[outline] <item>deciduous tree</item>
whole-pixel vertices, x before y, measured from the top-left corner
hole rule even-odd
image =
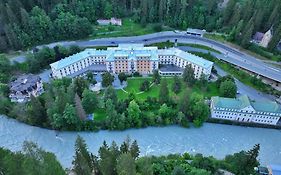
[[[161,81],[159,95],[159,101],[161,104],[168,103],[170,99],[169,98],[169,91],[167,81],[168,80],[164,79]]]
[[[82,102],[83,108],[84,108],[86,113],[89,114],[93,113],[96,108],[97,110],[98,104],[98,99],[96,93],[91,91],[87,89],[85,89],[82,95],[83,99],[82,97]]]
[[[109,72],[105,72],[107,73],[102,74],[102,86],[105,87],[111,86],[114,80],[114,78]]]

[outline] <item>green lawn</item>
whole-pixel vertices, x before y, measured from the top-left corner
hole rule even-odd
[[[157,97],[159,92],[158,93],[159,89],[157,85],[153,85],[149,90],[150,91],[146,92],[139,94],[137,94],[141,92],[140,91],[139,89],[141,85],[145,80],[152,81],[152,78],[150,77],[145,78],[139,77],[135,78],[129,78],[127,81],[128,85],[124,90],[128,92],[128,93],[126,93],[122,90],[117,90],[117,95],[119,99],[125,99],[128,97],[129,93],[132,93],[136,96],[137,99],[141,100],[145,100],[148,96],[153,97]]]
[[[126,81],[128,81],[128,85],[124,90],[128,92],[128,93],[126,93],[122,90],[117,90],[117,93],[118,99],[125,99],[128,97],[129,93],[131,93],[135,94],[135,95],[137,99],[142,101],[146,99],[148,97],[159,97],[159,93],[160,85],[158,85],[154,84],[150,89],[148,92],[146,92],[139,94],[140,92],[139,88],[144,81],[147,80],[152,81],[152,78],[149,77],[145,78],[140,77],[136,78],[131,78]],[[196,86],[192,87],[192,88],[187,86],[183,81],[182,84],[181,92],[177,95],[172,91],[173,77],[162,77],[162,79],[164,78],[167,80],[169,92],[170,96],[176,96],[180,97],[183,93],[186,88],[190,90],[191,93],[196,92],[203,95],[204,97],[208,97],[209,98],[213,96],[217,96],[219,94],[218,89],[215,84],[216,83],[209,83],[207,87],[203,88],[198,87]]]
[[[106,115],[105,110],[104,108],[101,108],[97,109],[94,113],[94,121],[101,121],[106,119]]]
[[[132,20],[128,18],[124,18],[122,22],[122,26],[99,26],[97,25],[93,26],[94,30],[92,35],[89,37],[93,39],[96,38],[112,37],[131,36],[143,35],[145,34],[154,33],[153,24],[148,24],[144,27],[141,25],[136,23]],[[163,30],[171,30],[170,28],[166,27],[164,27]]]
[[[190,47],[202,49],[218,53],[222,53],[210,47],[202,45],[196,44],[190,44],[182,43],[178,43],[178,46],[188,46]],[[155,43],[148,46],[156,46],[161,49],[167,48],[174,47],[174,42],[167,41],[165,42]]]
[[[206,50],[218,53],[222,53],[210,47],[202,45],[196,44],[182,44],[180,43],[177,45],[182,46],[188,46],[192,47]]]
[[[131,78],[127,80],[128,84],[128,85],[124,90],[128,92],[128,93],[126,93],[122,90],[118,90],[117,93],[119,99],[125,99],[128,97],[129,93],[132,93],[136,96],[137,99],[143,101],[148,97],[157,97],[158,99],[160,85],[153,84],[153,85],[149,90],[149,91],[141,93],[139,89],[142,83],[146,80],[152,82],[152,78],[150,77],[142,78],[144,77],[139,77],[137,78]],[[172,89],[172,85],[173,79],[172,77],[165,77],[166,81],[167,80],[169,91],[170,89],[170,94],[174,94],[171,89]],[[162,78],[163,80],[163,77]]]
[[[192,92],[195,92],[202,95],[207,98],[211,98],[213,96],[218,96],[219,94],[219,88],[217,88],[216,83],[209,83],[206,88],[204,87],[202,88],[195,86],[192,88]]]

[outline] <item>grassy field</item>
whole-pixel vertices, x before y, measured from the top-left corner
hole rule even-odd
[[[219,51],[207,46],[196,44],[182,44],[180,43],[177,45],[182,46],[188,46],[192,47],[206,50],[218,53],[222,53],[220,52]]]
[[[132,36],[143,35],[155,32],[153,28],[153,24],[147,24],[145,27],[141,25],[136,23],[130,19],[126,18],[127,19],[123,19],[122,24],[123,22],[122,26],[99,26],[97,25],[93,26],[94,30],[92,35],[89,37],[93,39],[98,38],[111,37]],[[170,28],[164,27],[163,30],[171,30]]]
[[[148,90],[150,91],[141,93],[140,92],[139,88],[144,81],[147,80],[151,82],[153,78],[147,77],[149,78],[145,78],[139,77],[141,78],[134,78],[128,79],[128,85],[124,90],[128,92],[128,93],[127,93],[122,90],[117,90],[117,95],[119,99],[125,99],[128,97],[129,93],[132,93],[136,96],[137,99],[142,101],[146,99],[148,97],[159,97],[159,93],[160,85],[153,84],[153,86]],[[215,96],[219,94],[218,89],[215,84],[216,83],[209,83],[207,87],[203,88],[201,88],[195,85],[192,88],[187,86],[183,81],[181,91],[180,93],[176,95],[172,90],[173,81],[173,77],[165,77],[166,81],[167,80],[169,92],[170,96],[175,96],[179,97],[183,95],[184,89],[187,89],[191,92],[189,93],[196,92],[200,94],[201,94],[205,97],[209,98],[213,96]],[[161,78],[164,79],[164,77]]]
[[[166,41],[168,42],[166,42],[155,43],[147,46],[155,46],[159,48],[159,49],[163,49],[167,47],[167,48],[175,46],[174,45],[174,43],[172,42]]]
[[[196,44],[192,44],[178,43],[178,46],[188,46],[190,47],[202,49],[218,53],[222,53],[210,47],[202,45]],[[166,41],[168,42],[162,42],[149,45],[150,46],[156,46],[161,49],[172,47],[174,46],[174,43],[172,42]]]

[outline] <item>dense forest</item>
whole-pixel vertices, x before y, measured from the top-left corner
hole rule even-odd
[[[92,154],[88,149],[86,142],[82,137],[78,136],[75,143],[75,152],[72,163],[72,169],[64,170],[53,153],[47,152],[38,147],[37,145],[31,142],[24,142],[23,151],[14,153],[14,152],[0,148],[0,174],[11,175],[63,175],[67,174],[84,175],[188,175],[217,175],[221,174],[219,169],[227,170],[238,175],[255,174],[254,167],[258,167],[259,163],[257,159],[259,153],[260,145],[255,145],[250,151],[242,151],[232,155],[228,155],[222,160],[218,160],[213,157],[206,157],[201,154],[191,155],[187,153],[181,154],[176,154],[165,156],[148,156],[140,157],[140,149],[136,140],[131,142],[130,138],[128,138],[119,146],[113,141],[110,146],[104,141],[101,147],[100,147],[97,155]]]
[[[247,47],[251,36],[257,31],[265,32],[273,26],[274,37],[269,47],[272,51],[281,38],[281,0],[229,0],[226,6],[222,5],[222,0],[119,0],[29,0],[25,1],[15,0],[2,0],[0,3],[0,50],[4,51],[8,49],[20,49],[30,47],[35,45],[59,40],[72,39],[79,39],[88,37],[92,32],[97,18],[124,17],[128,17],[144,26],[148,23],[158,23],[176,28],[184,29],[189,27],[205,29],[208,31],[216,31],[230,34],[230,40],[235,41],[243,46]]]

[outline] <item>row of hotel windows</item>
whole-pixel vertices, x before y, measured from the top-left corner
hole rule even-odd
[[[218,115],[215,117],[223,119],[236,119],[234,117],[228,116],[224,116]],[[274,121],[268,120],[262,120],[256,119],[252,121],[259,122],[267,123],[271,123]],[[245,120],[243,117],[241,121],[243,122],[244,121],[250,122],[250,119]],[[237,120],[240,121],[239,117]]]
[[[272,123],[274,121],[266,120],[260,120],[256,119],[253,121],[259,122],[268,123]]]
[[[177,57],[175,58],[177,59],[160,59],[160,62],[163,64],[172,64],[172,63],[176,64],[180,66],[180,64],[182,68],[183,67],[188,64],[191,64],[193,69],[199,68],[197,69],[202,69],[202,67],[198,66],[195,64],[193,64],[189,62],[184,60],[184,59]]]
[[[62,69],[60,69],[60,73],[62,74],[63,70],[66,75],[71,74],[82,69],[89,66],[90,64],[90,62],[87,58],[87,63],[86,60],[83,60],[83,64],[84,63],[83,65],[81,60],[81,62],[77,62],[74,64],[67,66],[69,67],[65,67]],[[95,61],[94,64],[105,64],[101,61]],[[68,71],[70,73],[67,73],[67,69]],[[80,65],[80,69],[79,68]],[[76,70],[75,68],[76,66]]]
[[[118,62],[120,61],[123,62],[124,61],[128,61],[128,57],[115,57],[114,60]],[[137,57],[137,61],[149,61],[150,59],[150,57]]]
[[[183,73],[178,73],[172,72],[174,73],[169,73],[163,72],[165,73],[161,72],[160,71],[160,75],[164,76],[168,76],[172,75],[175,76],[173,75],[181,76],[182,74]]]
[[[259,115],[255,115],[249,114],[251,115],[247,114],[243,114],[239,113],[240,114],[237,113],[224,112],[220,112],[216,111],[213,113],[217,114],[228,115],[237,115],[238,114],[238,116],[247,116],[252,117],[252,116],[257,118],[270,119],[275,119],[275,117],[271,117]]]
[[[117,67],[114,69],[125,70],[126,69],[127,71],[128,67]]]
[[[253,111],[241,110],[232,109],[224,108],[213,108],[216,110],[230,111],[237,112],[249,113],[254,114],[269,115],[281,116],[281,113],[277,113],[263,112],[257,112]]]
[[[160,59],[165,58],[173,58],[175,56],[168,55],[170,56],[166,55],[165,56],[163,55],[159,55],[159,57]]]

